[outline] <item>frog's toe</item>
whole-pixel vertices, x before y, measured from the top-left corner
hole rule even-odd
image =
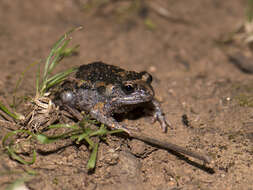
[[[155,112],[153,116],[152,121],[153,123],[157,121],[159,121],[161,127],[163,131],[163,132],[167,132],[167,128],[169,127],[172,128],[172,126],[170,122],[166,120],[166,119],[163,113],[159,112]]]

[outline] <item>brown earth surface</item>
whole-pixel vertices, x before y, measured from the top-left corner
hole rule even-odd
[[[48,0],[40,1],[28,0],[24,1],[14,0],[0,0],[0,58],[1,63],[0,78],[0,100],[6,104],[11,104],[13,91],[20,75],[30,64],[47,56],[53,43],[64,33],[71,28],[81,25],[85,28],[74,34],[73,43],[80,43],[80,50],[78,55],[63,60],[57,71],[96,61],[100,61],[119,66],[126,69],[140,71],[145,70],[151,73],[154,78],[153,84],[157,97],[161,102],[167,118],[173,125],[173,129],[164,135],[159,127],[159,123],[151,124],[149,117],[142,117],[137,120],[124,121],[129,125],[136,126],[144,133],[151,133],[157,138],[165,138],[174,143],[188,148],[192,150],[206,153],[214,160],[208,165],[204,166],[201,161],[188,157],[183,157],[168,151],[155,148],[140,141],[127,139],[114,136],[108,137],[107,143],[100,143],[96,168],[93,173],[87,173],[86,164],[90,154],[85,145],[75,146],[68,142],[62,142],[39,147],[44,151],[39,154],[35,163],[30,166],[25,166],[9,158],[1,147],[0,158],[0,189],[4,189],[11,183],[23,177],[27,171],[35,170],[36,174],[27,178],[25,184],[28,189],[125,189],[183,190],[198,189],[209,190],[232,189],[253,189],[253,119],[252,104],[246,102],[253,91],[252,82],[253,76],[242,72],[229,62],[224,49],[216,42],[219,38],[233,31],[243,22],[246,4],[244,0],[221,1],[217,0],[157,1],[144,1],[145,6],[140,9],[134,8],[120,14],[117,10],[122,10],[130,5],[131,1],[115,1],[100,7],[94,6],[87,8],[85,0],[52,1]],[[33,96],[35,91],[35,78],[37,67],[32,67],[24,76],[24,82],[18,92],[19,96]],[[191,126],[187,127],[182,123],[182,117],[185,113],[188,117]],[[5,126],[1,126],[0,140],[9,131]],[[169,15],[161,14],[164,8]]]

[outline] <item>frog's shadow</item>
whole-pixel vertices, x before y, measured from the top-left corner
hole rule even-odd
[[[125,113],[117,113],[113,114],[113,118],[118,122],[121,122],[126,119],[131,120],[137,120],[144,117],[148,117],[152,116],[153,108],[148,106],[140,106],[142,107],[137,107],[134,109]]]

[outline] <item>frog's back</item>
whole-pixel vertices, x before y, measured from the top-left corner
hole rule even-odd
[[[141,74],[138,73],[133,71],[127,71],[116,66],[106,64],[102,62],[95,62],[89,64],[80,66],[76,74],[76,78],[86,81],[88,81],[93,84],[97,82],[103,82],[107,84],[111,84],[122,83],[123,81],[141,79]]]

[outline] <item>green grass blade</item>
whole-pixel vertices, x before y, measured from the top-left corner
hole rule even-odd
[[[99,129],[99,130],[93,132],[89,135],[90,137],[95,136],[104,136],[108,134],[119,133],[124,131],[121,129],[111,131],[107,130],[106,126],[103,124],[102,123]]]
[[[72,54],[78,53],[77,49],[81,46],[79,45],[75,45],[75,46],[71,48],[67,48],[63,51],[65,52],[62,52],[62,56],[64,57],[68,57],[74,55]]]
[[[65,33],[53,46],[53,48],[52,48],[50,53],[46,61],[45,67],[44,70],[43,81],[46,81],[47,78],[50,70],[49,68],[51,68],[55,66],[51,66],[52,62],[51,60],[54,56],[61,46],[63,42],[70,38],[69,35],[73,32],[77,30],[79,30],[83,28],[81,27],[77,27],[75,28],[74,28]]]
[[[44,71],[43,80],[47,80],[46,79],[48,75],[49,65],[50,67],[52,57],[53,57],[56,51],[65,40],[66,40],[67,34],[64,34],[53,46],[53,48],[52,48],[48,57],[46,61],[45,68],[44,66]]]
[[[16,120],[19,120],[20,119],[19,116],[14,113],[13,113],[6,108],[8,107],[5,107],[0,101],[0,110],[1,110],[9,116]]]
[[[79,47],[80,46],[75,46],[72,48],[66,48],[69,43],[71,40],[70,34],[75,31],[78,30],[82,29],[82,27],[76,27],[78,28],[74,28],[64,34],[53,46],[46,60],[43,77],[41,82],[39,92],[42,97],[48,88],[49,87],[56,84],[57,83],[48,83],[48,78],[51,74],[56,65],[66,56],[69,55],[71,55],[72,51],[76,51],[77,47]],[[59,83],[64,77],[63,78],[56,81],[53,81]]]
[[[71,137],[71,136],[79,133],[83,130],[73,130],[68,132],[67,132],[60,135],[53,136],[49,136],[42,134],[36,134],[36,138],[39,142],[43,144],[47,144],[55,142],[59,140],[66,139],[64,138]]]
[[[61,138],[55,138],[51,139],[51,138],[43,134],[37,134],[37,139],[40,143],[44,144],[48,144],[56,141],[60,139]]]
[[[85,114],[84,116],[83,114],[83,119],[80,121],[79,126],[83,128],[85,127],[87,123],[96,125],[100,123],[96,120],[94,119],[93,118],[92,120],[90,116]]]
[[[126,132],[124,130],[120,129],[115,129],[117,130],[108,131],[107,134],[112,134]]]
[[[93,149],[94,147],[94,143],[88,136],[84,136],[84,140],[89,144],[89,149]]]
[[[18,79],[15,87],[13,93],[13,98],[12,107],[14,107],[15,109],[16,105],[16,93],[18,89],[22,83],[25,75],[29,70],[29,69],[33,67],[37,64],[38,64],[38,62],[34,62],[30,64],[26,67],[26,68],[20,75]]]
[[[246,11],[246,18],[248,22],[252,22],[253,16],[253,0],[248,0]]]
[[[121,129],[112,130],[112,131],[107,130],[107,129],[104,124],[101,124],[100,128],[98,129],[100,130],[95,131],[90,133],[89,137],[96,136],[104,136],[109,134],[120,133],[125,131]]]
[[[11,158],[18,161],[23,164],[27,165],[32,164],[35,162],[36,158],[36,153],[34,149],[33,154],[33,159],[30,161],[26,161],[16,154],[14,149],[11,146],[12,143],[13,145],[13,141],[7,145],[6,144],[7,139],[14,135],[17,135],[19,133],[25,133],[30,135],[34,137],[34,136],[31,131],[25,130],[17,130],[15,131],[14,131],[7,133],[4,137],[2,141],[2,145],[7,151],[7,152]]]
[[[60,128],[67,128],[74,129],[78,129],[80,128],[76,125],[62,124],[54,124],[56,125],[51,125],[47,128],[49,129]]]
[[[69,75],[77,70],[77,68],[73,68],[69,69],[63,72],[57,74],[53,76],[46,81],[46,86],[44,90],[43,90],[44,92],[51,88],[52,87],[58,84],[64,80],[65,80],[68,75],[69,77]]]
[[[69,44],[70,40],[66,40],[61,47],[58,48],[60,49],[57,49],[52,60],[50,64],[47,72],[47,76],[49,76],[57,64],[61,61],[63,57],[61,56],[64,55],[60,52],[63,52],[64,48]]]
[[[6,134],[2,140],[2,146],[5,147],[5,143],[7,139],[14,135],[15,135],[19,133],[25,133],[31,136],[36,137],[33,133],[28,130],[14,130],[16,131],[12,131]]]
[[[87,164],[87,169],[90,171],[94,169],[96,164],[97,155],[99,143],[96,143],[93,149],[89,160]]]
[[[36,74],[36,95],[39,95],[40,83],[40,66],[38,66],[38,70]]]
[[[70,39],[66,39],[63,43],[61,47],[58,48],[55,52],[54,58],[53,59],[50,65],[49,64],[48,73],[49,76],[57,64],[61,61],[64,56],[64,52],[67,46],[71,40],[71,37]]]
[[[90,139],[88,134],[86,133],[84,133],[82,134],[74,137],[78,139],[77,140],[76,142],[78,143],[84,139],[89,145],[89,149],[92,149],[94,146],[94,142]]]
[[[103,136],[107,134],[108,132],[106,128],[100,128],[100,129],[90,134],[90,137],[95,136]]]
[[[16,160],[25,165],[30,165],[34,163],[36,159],[36,152],[34,149],[33,153],[33,157],[31,161],[26,161],[19,156],[15,153],[14,149],[13,149],[9,146],[6,147],[8,153],[12,159]]]

